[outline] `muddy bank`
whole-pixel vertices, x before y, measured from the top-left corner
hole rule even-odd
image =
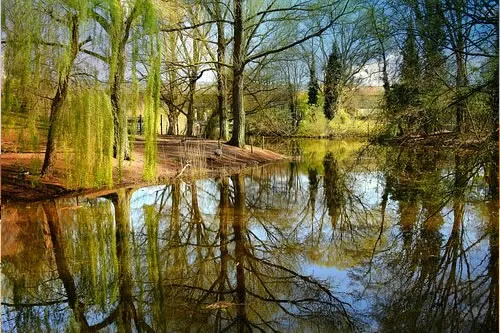
[[[162,136],[158,140],[157,180],[151,183],[144,182],[142,178],[144,162],[144,139],[138,138],[134,143],[134,148],[131,161],[124,161],[122,175],[118,178],[117,165],[115,160],[114,184],[113,188],[128,186],[139,186],[157,183],[165,183],[174,178],[197,178],[236,173],[246,168],[270,163],[284,159],[285,156],[256,147],[247,146],[243,149],[219,143],[215,140],[207,140],[192,138],[172,137]],[[83,194],[107,190],[101,188],[69,189],[66,185],[65,165],[62,154],[58,155],[53,175],[41,179],[37,174],[43,160],[44,152],[40,152],[22,153],[7,152],[1,154],[1,199],[2,203],[15,202],[30,202],[70,195]]]

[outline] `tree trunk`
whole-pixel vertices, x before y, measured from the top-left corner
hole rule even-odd
[[[194,110],[194,98],[196,86],[196,77],[191,76],[190,80],[189,81],[189,95],[188,99],[187,118],[186,136],[193,136],[194,134],[194,121],[196,117]],[[196,74],[197,73],[191,74],[196,76]]]
[[[458,49],[456,55],[457,74],[456,81],[457,97],[459,100],[456,106],[456,132],[460,133],[464,133],[465,131],[464,117],[466,110],[466,100],[461,97],[461,93],[462,89],[466,86],[467,81],[466,77],[465,64],[465,60],[462,51],[464,49]]]
[[[113,156],[121,161],[122,159],[130,160],[130,150],[128,138],[127,123],[127,114],[125,109],[123,109],[121,101],[122,95],[122,84],[124,80],[126,61],[125,57],[126,45],[128,41],[133,20],[134,20],[137,14],[137,7],[134,6],[125,22],[121,23],[122,19],[121,18],[117,24],[121,24],[118,36],[119,40],[113,39],[117,37],[111,37],[112,48],[114,53],[116,47],[116,53],[112,54],[112,57],[116,57],[116,67],[113,73],[110,73],[111,82],[110,93],[114,126]],[[119,43],[117,45],[113,43]]]
[[[168,127],[167,134],[170,135],[177,135],[178,133],[177,129],[178,117],[178,113],[174,106],[169,105],[168,108],[169,108],[169,112],[167,116],[168,118]]]
[[[382,47],[383,69],[382,70],[382,77],[384,92],[384,99],[385,97],[386,107],[387,107],[389,92],[390,94],[390,84],[388,74],[388,67],[386,55],[385,50],[385,48],[381,41]]]
[[[494,69],[491,81],[490,96],[491,117],[493,129],[492,139],[496,142],[498,147],[499,137],[499,80],[498,82],[499,74],[498,49],[498,34],[497,32],[496,53],[495,67]],[[498,156],[498,150],[496,150],[497,154]]]
[[[130,149],[128,140],[127,121],[127,117],[126,110],[121,106],[122,91],[121,87],[123,80],[125,68],[125,42],[118,52],[117,59],[116,72],[114,73],[113,80],[111,84],[110,96],[111,100],[114,128],[113,156],[122,160],[130,160]]]
[[[221,21],[221,17],[219,3],[215,4],[215,11],[217,20],[217,62],[216,66],[217,78],[217,113],[219,116],[219,139],[224,141],[229,139],[229,133],[226,109],[227,105],[226,82],[225,69],[222,65],[225,61],[225,44],[224,27]]]
[[[466,104],[466,100],[462,96],[462,91],[467,85],[466,61],[464,53],[465,51],[465,47],[466,37],[463,30],[462,19],[464,8],[463,9],[464,4],[461,2],[457,2],[454,6],[456,18],[456,28],[455,26],[456,34],[455,54],[456,66],[456,98],[458,98],[458,102],[456,105],[456,132],[463,134],[466,130],[464,120],[467,105]]]
[[[72,16],[71,37],[71,49],[70,60],[66,68],[62,69],[59,80],[56,93],[52,101],[51,108],[48,137],[44,161],[41,172],[42,177],[51,173],[54,165],[57,146],[57,134],[56,128],[61,117],[62,107],[66,99],[68,91],[71,72],[73,64],[79,50],[79,23],[77,14]]]
[[[243,75],[244,65],[242,57],[243,24],[242,13],[242,0],[234,0],[234,35],[233,58],[233,72],[232,95],[232,101],[233,127],[232,136],[228,144],[242,148],[245,146],[245,113],[243,109]]]

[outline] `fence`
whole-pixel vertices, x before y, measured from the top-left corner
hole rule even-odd
[[[144,118],[141,114],[137,117],[128,117],[127,123],[128,127],[127,126],[129,135],[130,134],[134,132],[134,126],[135,128],[135,133],[138,135],[143,135],[144,133]],[[162,135],[167,133],[167,123],[164,119],[163,114],[160,114],[160,118],[159,129],[157,129],[157,134],[158,134]]]

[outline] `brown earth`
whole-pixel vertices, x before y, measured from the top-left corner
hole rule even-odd
[[[221,144],[222,155],[218,156],[214,153],[218,148],[218,141],[212,140],[167,136],[158,137],[157,183],[167,182],[174,178],[197,178],[236,173],[245,168],[265,164],[284,159],[284,156],[262,148],[247,146],[243,149],[227,145]],[[3,203],[12,202],[30,202],[70,195],[108,192],[113,190],[100,188],[70,190],[65,183],[65,166],[62,154],[58,155],[54,171],[51,176],[41,178],[36,175],[43,161],[44,151],[39,152],[23,153],[6,152],[1,154],[1,199]],[[137,138],[135,142],[131,161],[124,161],[122,178],[118,179],[117,164],[115,160],[114,183],[113,188],[128,186],[138,186],[150,184],[143,181],[142,176],[143,172],[145,141],[141,138]],[[26,170],[31,174],[25,174]]]

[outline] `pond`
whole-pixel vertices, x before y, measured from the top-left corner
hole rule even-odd
[[[121,189],[100,197],[78,197],[26,204],[5,205],[2,210],[2,329],[7,332],[210,332],[491,332],[498,331],[498,199],[489,156],[485,153],[411,148],[367,147],[364,143],[318,140],[267,143],[293,157],[285,162],[251,169],[241,174],[140,188]]]

